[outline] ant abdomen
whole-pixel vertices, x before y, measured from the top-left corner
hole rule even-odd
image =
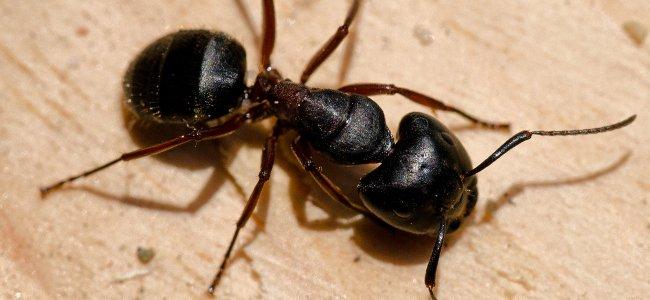
[[[147,46],[131,63],[124,79],[123,86],[128,105],[141,118],[160,122],[173,123],[195,124],[226,115],[240,105],[245,88],[246,54],[244,48],[235,40],[223,33],[204,30],[183,30],[164,36]]]

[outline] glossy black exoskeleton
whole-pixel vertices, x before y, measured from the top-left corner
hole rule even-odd
[[[420,113],[409,113],[401,121],[396,142],[386,124],[383,110],[368,96],[399,94],[411,100],[438,110],[453,112],[478,125],[494,129],[508,128],[507,124],[489,123],[426,95],[390,84],[357,84],[345,86],[337,90],[311,88],[304,85],[310,76],[344,39],[359,6],[359,0],[354,0],[344,23],[310,61],[303,72],[299,84],[284,78],[270,63],[275,37],[275,21],[273,0],[263,0],[264,37],[261,52],[260,71],[251,87],[245,85],[245,51],[239,43],[223,33],[200,30],[184,30],[164,36],[151,44],[131,63],[124,80],[124,89],[129,106],[141,118],[156,122],[185,124],[196,130],[159,144],[123,154],[114,160],[41,189],[43,195],[70,182],[104,169],[120,161],[126,161],[160,153],[189,142],[215,139],[231,133],[247,123],[273,117],[277,120],[263,150],[259,179],[239,219],[231,241],[209,290],[213,292],[223,273],[240,230],[246,223],[256,206],[262,189],[272,170],[278,137],[290,130],[297,131],[298,137],[291,146],[300,162],[326,192],[339,202],[373,220],[410,233],[432,235],[436,238],[424,281],[432,296],[438,259],[446,234],[456,229],[471,212],[478,198],[476,174],[514,147],[535,135],[573,135],[599,133],[620,128],[632,122],[635,116],[609,126],[578,130],[544,131],[523,131],[510,138],[489,157],[474,169],[464,147],[451,131],[433,117]],[[324,174],[311,157],[314,150],[324,154],[336,163],[349,165],[375,163],[381,164],[361,179],[357,187],[363,203],[354,203]],[[217,125],[208,126],[207,122],[219,119]]]
[[[383,160],[381,165],[361,179],[358,188],[363,203],[372,213],[398,229],[416,234],[435,234],[441,222],[445,221],[451,224],[459,224],[471,211],[477,199],[476,179],[464,180],[463,175],[473,168],[468,154],[458,139],[441,123],[430,116],[420,113],[410,113],[402,119],[399,128],[399,139],[390,155]]]
[[[158,39],[143,50],[130,65],[124,79],[123,85],[128,105],[139,117],[157,122],[195,124],[205,122],[225,115],[238,108],[243,98],[243,93],[245,89],[246,55],[244,48],[235,40],[223,33],[204,30],[181,30]]]

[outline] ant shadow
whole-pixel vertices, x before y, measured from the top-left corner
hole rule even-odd
[[[245,145],[261,151],[266,134],[261,125],[245,126],[230,135],[217,140],[184,145],[170,151],[147,157],[182,169],[191,170],[198,170],[208,168],[214,168],[203,187],[194,199],[190,200],[187,205],[181,206],[174,204],[168,204],[156,199],[114,194],[108,191],[84,185],[64,187],[60,190],[80,190],[90,193],[106,200],[115,201],[140,208],[173,212],[195,213],[208,202],[226,181],[233,183],[235,188],[245,202],[248,194],[238,182],[228,168],[239,151]],[[123,116],[124,124],[133,142],[140,148],[160,143],[191,131],[191,129],[183,125],[163,124],[138,120],[123,104]],[[233,155],[224,155],[223,151]],[[221,151],[224,147],[228,150]]]
[[[434,236],[416,235],[399,231],[363,218],[337,202],[330,199],[329,195],[322,191],[315,182],[306,183],[296,178],[304,178],[306,173],[297,165],[289,166],[288,171],[297,173],[292,178],[289,186],[294,212],[300,226],[317,231],[328,231],[342,229],[353,229],[352,241],[369,255],[377,259],[399,265],[418,264],[428,260],[435,240]],[[629,159],[631,153],[627,152],[613,163],[601,169],[576,177],[556,180],[538,181],[526,181],[513,184],[494,201],[489,201],[485,212],[479,221],[474,221],[477,217],[476,208],[456,231],[448,235],[445,244],[446,248],[453,247],[469,226],[481,225],[490,221],[497,210],[513,202],[514,198],[521,194],[524,190],[533,188],[556,187],[579,184],[602,177],[615,171],[625,164]],[[356,183],[361,176],[369,171],[373,166],[361,166],[357,167],[341,166],[326,163],[321,155],[314,160],[322,164],[324,172],[354,201],[360,201],[355,189],[350,183]],[[325,218],[313,220],[307,216],[307,202],[311,202],[326,214]]]
[[[492,221],[496,212],[508,204],[515,205],[513,199],[528,189],[532,189],[550,187],[555,187],[581,184],[593,180],[611,173],[615,171],[624,165],[628,161],[631,156],[631,152],[628,151],[611,164],[603,168],[580,176],[558,180],[528,181],[520,182],[512,185],[504,192],[494,200],[489,200],[486,206],[484,214],[481,217],[475,224],[481,225]]]
[[[286,171],[293,174],[289,181],[289,193],[293,210],[299,225],[304,228],[316,231],[330,231],[342,229],[353,229],[353,234],[351,239],[358,247],[371,256],[378,259],[396,264],[416,264],[428,259],[435,238],[424,235],[416,235],[400,231],[390,227],[386,224],[381,224],[365,218],[334,200],[319,187],[302,167],[297,163],[280,164]],[[356,191],[356,185],[361,177],[377,165],[344,166],[331,163],[322,155],[315,153],[314,160],[322,167],[323,171],[353,202],[362,203]],[[325,218],[316,219],[308,217],[308,203],[312,204],[325,213]],[[306,178],[307,183],[299,178]]]
[[[253,38],[255,49],[261,49],[261,40],[260,35],[257,31],[256,27],[249,11],[242,1],[243,0],[233,0],[248,30]]]
[[[194,214],[210,201],[218,190],[227,182],[231,183],[241,197],[242,203],[245,203],[249,195],[230,171],[229,167],[243,146],[258,150],[261,154],[264,141],[269,134],[262,124],[249,124],[225,137],[215,140],[184,145],[170,151],[147,157],[178,168],[189,170],[213,169],[202,188],[194,198],[188,201],[186,205],[171,204],[159,199],[142,197],[135,197],[128,194],[119,194],[88,185],[75,185],[62,187],[58,192],[71,191],[80,191],[89,193],[103,200],[115,202],[147,210]],[[165,124],[143,121],[137,118],[126,106],[124,96],[121,98],[124,125],[133,141],[139,148],[153,145],[187,133],[193,130],[183,125]],[[251,217],[251,221],[257,225],[248,239],[243,244],[247,244],[253,241],[259,232],[264,230],[265,220],[269,206],[269,196],[265,189],[261,196],[255,212]],[[233,253],[233,260],[247,257],[241,252]]]
[[[494,200],[488,200],[485,206],[483,215],[477,221],[477,209],[474,210],[467,219],[457,231],[447,237],[445,244],[448,247],[452,247],[462,235],[463,231],[470,226],[482,226],[488,224],[493,220],[496,213],[507,205],[515,205],[514,199],[526,190],[531,189],[551,187],[558,187],[570,185],[575,185],[591,181],[614,172],[624,165],[628,161],[631,156],[631,152],[627,151],[614,162],[605,167],[579,176],[555,180],[547,180],[525,181],[513,184]]]

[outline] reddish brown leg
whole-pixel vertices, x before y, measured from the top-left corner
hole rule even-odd
[[[368,96],[379,95],[392,95],[399,94],[415,102],[438,110],[454,112],[474,123],[481,126],[494,129],[508,129],[510,125],[507,123],[495,123],[481,120],[457,108],[448,105],[436,99],[417,92],[390,84],[382,84],[367,83],[363,84],[355,84],[345,86],[339,89],[340,91]]]
[[[360,213],[366,217],[375,221],[382,225],[386,223],[380,220],[365,208],[354,204],[341,190],[337,185],[333,183],[330,179],[321,172],[321,168],[313,161],[313,157],[311,147],[308,142],[300,137],[299,137],[292,143],[292,150],[305,170],[305,171],[309,172],[314,179],[325,192],[334,199],[345,206]]]
[[[276,31],[275,16],[274,5],[273,0],[263,0],[263,39],[261,51],[261,60],[260,64],[261,70],[259,71],[268,71],[271,65],[270,61],[270,57],[274,47],[275,39],[275,29]]]
[[[360,0],[354,0],[349,10],[343,25],[340,26],[334,34],[318,52],[312,57],[302,74],[300,80],[302,84],[306,83],[311,75],[331,54],[338,46],[348,34],[350,26],[358,10],[360,4]]]
[[[268,181],[274,164],[275,152],[277,141],[280,135],[286,132],[286,128],[280,123],[276,123],[271,136],[267,138],[262,154],[262,158],[258,181],[251,194],[239,219],[236,224],[236,228],[227,250],[224,256],[218,271],[207,291],[212,294],[219,283],[224,271],[241,228],[243,228],[255,209],[265,183]]]
[[[179,146],[192,141],[197,142],[210,139],[216,139],[231,133],[239,128],[249,120],[253,120],[263,116],[266,112],[268,108],[264,105],[257,105],[249,110],[245,113],[235,115],[220,125],[204,129],[196,130],[188,134],[182,135],[162,143],[123,154],[119,157],[104,164],[79,174],[60,181],[48,186],[40,188],[41,194],[43,196],[55,189],[59,188],[65,184],[90,175],[107,168],[121,161],[126,161],[140,158],[165,152]]]

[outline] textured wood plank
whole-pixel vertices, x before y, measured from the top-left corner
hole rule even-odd
[[[650,262],[649,149],[650,54],[648,42],[638,47],[623,31],[622,23],[632,20],[650,28],[649,1],[489,1],[374,1],[365,4],[355,25],[357,37],[346,82],[391,82],[433,95],[487,119],[512,122],[513,130],[588,127],[617,121],[631,114],[640,115],[633,125],[618,132],[579,138],[535,138],[480,174],[480,199],[475,214],[444,250],[439,267],[438,296],[442,299],[547,298],[637,299],[650,297]],[[229,32],[247,47],[251,71],[259,59],[254,35],[234,1],[178,0],[162,2],[142,1],[0,1],[0,227],[0,297],[53,298],[175,298],[202,297],[228,241],[247,194],[256,182],[262,138],[268,133],[268,124],[250,127],[216,144],[188,147],[160,157],[122,164],[41,200],[36,187],[112,158],[152,140],[129,132],[121,110],[121,77],[131,58],[152,39],[180,28],[204,27]],[[387,232],[332,203],[298,168],[285,146],[253,223],[244,230],[236,255],[217,293],[223,297],[254,298],[427,298],[423,279],[432,239]],[[284,75],[295,80],[312,54],[343,20],[348,1],[277,0],[278,38],[272,60]],[[455,129],[475,162],[482,159],[507,138],[508,134],[468,128],[463,120],[443,112],[437,116]],[[377,97],[394,131],[405,112],[428,110],[397,97]],[[343,51],[339,51],[313,76],[312,86],[337,87]],[[157,253],[150,265],[140,265],[135,254],[137,246],[155,247]],[[259,1],[242,1],[255,27],[260,25]],[[339,176],[353,188],[354,178]]]

